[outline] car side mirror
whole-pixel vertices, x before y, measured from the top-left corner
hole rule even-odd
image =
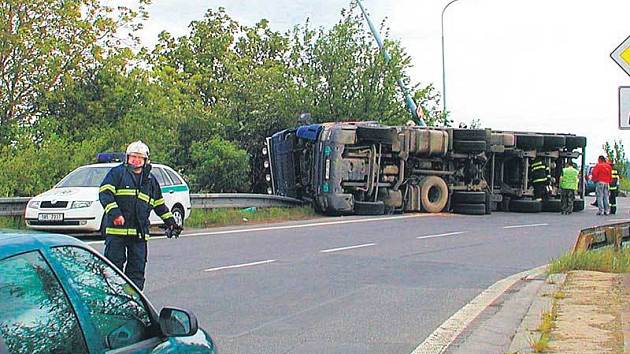
[[[190,311],[183,309],[169,307],[165,307],[160,311],[159,322],[162,332],[165,336],[178,337],[182,337],[195,335],[198,330],[198,323],[195,315]]]

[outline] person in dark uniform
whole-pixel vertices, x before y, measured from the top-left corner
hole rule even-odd
[[[99,190],[99,199],[105,211],[105,225],[104,232],[106,237],[104,254],[110,261],[127,275],[140,290],[144,288],[147,257],[147,241],[149,237],[149,217],[152,210],[163,220],[167,228],[167,235],[173,235],[178,236],[182,229],[175,221],[173,215],[165,204],[159,184],[151,172],[148,147],[139,140],[130,144],[127,148],[125,162],[112,168],[103,180]]]
[[[539,200],[546,199],[547,193],[547,186],[549,185],[550,177],[550,172],[549,167],[545,165],[542,159],[537,159],[531,164],[530,169],[531,180],[534,190],[534,199]]]

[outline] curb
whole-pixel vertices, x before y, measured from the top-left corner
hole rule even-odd
[[[566,279],[566,274],[560,273],[549,275],[534,297],[533,301],[514,336],[509,348],[508,352],[513,353],[533,353],[530,343],[530,339],[534,337],[541,320],[541,313],[551,311],[553,299],[553,294],[561,289]]]
[[[535,268],[519,273],[498,281],[485,290],[448,319],[422,342],[411,354],[435,354],[444,353],[460,334],[489,306],[494,302],[516,283],[523,279],[536,276],[542,274],[545,270],[547,265]]]

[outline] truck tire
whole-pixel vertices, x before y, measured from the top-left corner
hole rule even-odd
[[[486,192],[461,191],[455,191],[452,196],[452,204],[481,204],[486,203]]]
[[[453,141],[453,148],[455,152],[460,152],[464,153],[471,152],[481,152],[486,151],[486,141]]]
[[[536,200],[520,199],[511,199],[509,206],[510,211],[515,212],[532,213],[536,213],[542,211],[542,205],[541,201]]]
[[[454,213],[471,215],[485,215],[486,213],[486,204],[471,204],[464,203],[460,204],[454,204],[453,207],[453,211]]]
[[[435,176],[430,176],[423,179],[420,185],[421,187],[421,202],[423,210],[430,213],[437,213],[443,210],[447,204],[448,200],[448,188],[446,182],[441,177]]]
[[[492,212],[492,202],[491,193],[487,192],[489,193],[485,193],[485,197],[486,215],[490,215]]]
[[[483,141],[487,142],[487,134],[485,129],[453,129],[453,141]]]
[[[396,140],[398,136],[396,129],[392,127],[370,126],[358,126],[356,132],[357,140],[362,141],[378,143],[385,144],[393,144]]]
[[[556,150],[561,148],[565,146],[566,142],[566,138],[564,136],[558,135],[544,135],[543,137],[544,141],[543,144],[543,148],[546,150]]]
[[[360,201],[354,201],[354,211],[355,215],[383,215],[385,212],[385,204],[381,201],[372,202]]]
[[[544,138],[542,135],[526,134],[515,134],[516,140],[516,147],[523,149],[534,150],[542,148],[544,143]]]
[[[583,211],[585,206],[584,201],[585,200],[579,199],[580,200],[576,199],[573,204],[573,211],[576,212]]]
[[[586,146],[587,141],[586,137],[580,136],[566,136],[565,138],[566,142],[565,145],[568,150],[573,150],[578,148],[582,148]]]
[[[561,210],[561,200],[559,199],[549,199],[543,201],[542,210],[542,211],[547,212],[560,212]]]

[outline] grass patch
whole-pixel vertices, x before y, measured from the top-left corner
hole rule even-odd
[[[557,300],[563,299],[567,296],[566,295],[563,291],[556,291],[558,292],[554,293],[553,298]]]
[[[558,258],[552,260],[547,270],[547,274],[559,273],[563,273],[574,270],[584,270],[617,273],[630,272],[630,249],[625,248],[620,252],[616,252],[611,248],[605,248],[605,249],[574,253],[570,252]]]
[[[185,223],[185,227],[196,228],[202,228],[233,225],[238,225],[258,223],[308,219],[317,215],[311,207],[297,207],[295,208],[257,208],[253,211],[245,209],[193,209],[190,216]]]
[[[550,339],[548,335],[542,334],[541,334],[539,338],[536,340],[530,338],[530,346],[532,350],[536,353],[542,353],[546,351],[548,349],[549,345],[549,341]]]
[[[24,220],[22,216],[0,216],[0,229],[26,229],[26,226]]]
[[[554,294],[554,299],[552,303],[552,307],[550,311],[546,311],[541,314],[541,322],[536,330],[540,333],[539,337],[536,339],[530,337],[529,340],[531,349],[536,353],[540,353],[545,352],[549,349],[549,344],[551,336],[551,330],[555,327],[555,323],[557,316],[557,300],[556,296],[560,291]]]
[[[317,215],[311,207],[298,207],[294,208],[256,208],[255,211],[245,211],[245,209],[192,209],[192,213],[185,223],[185,226],[191,228],[202,228],[233,225],[240,225],[256,223],[285,221],[294,220],[300,220],[312,218]],[[0,229],[26,229],[26,225],[22,216],[0,216]]]

